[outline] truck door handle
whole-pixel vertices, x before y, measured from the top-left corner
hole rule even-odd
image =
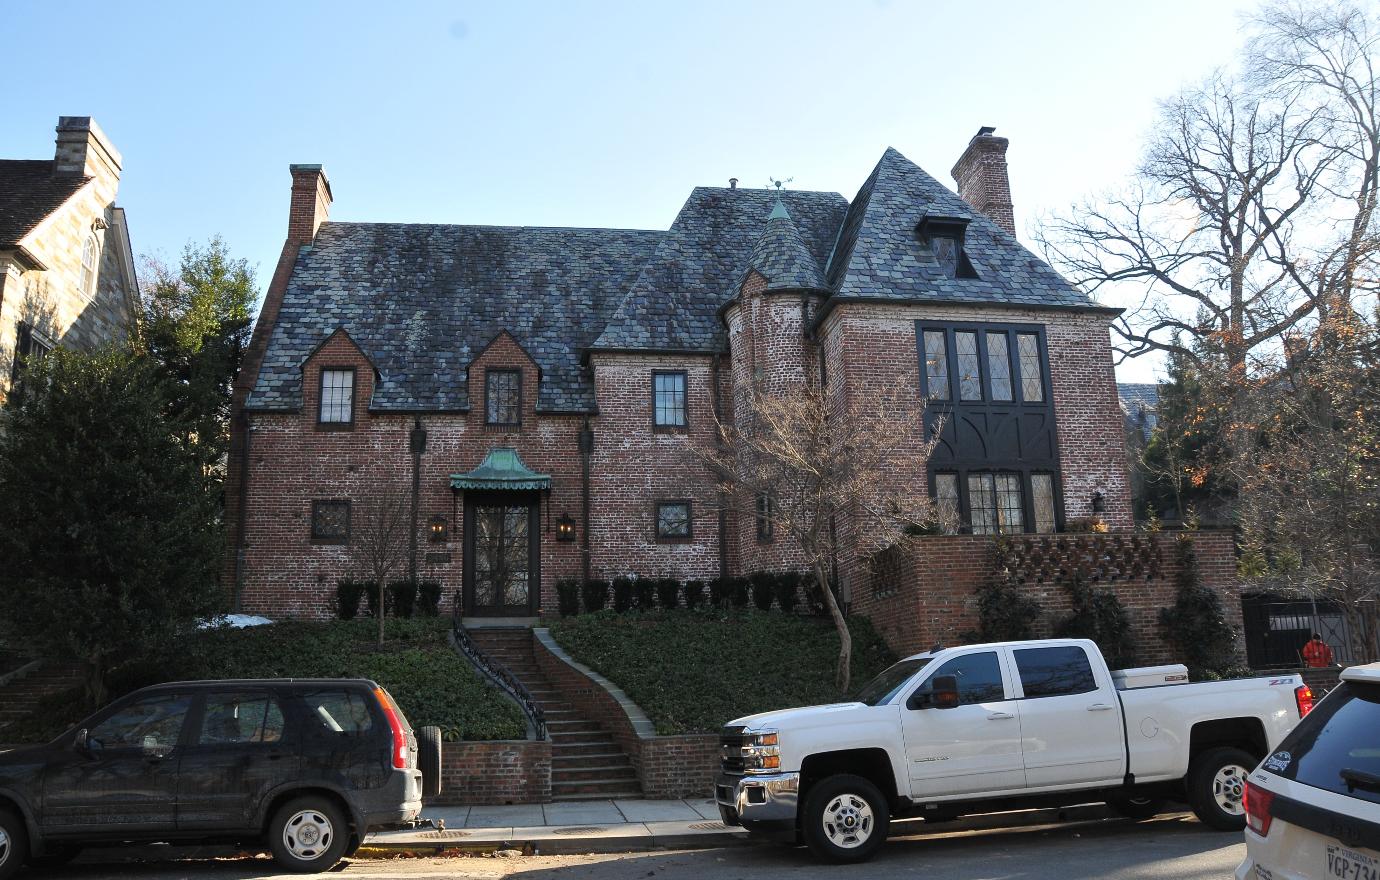
[[[1114,708],[1112,705],[1104,703],[1096,703],[1087,707],[1087,711],[1106,711]]]
[[[993,712],[987,716],[989,720],[1004,720],[1011,719],[1015,717],[1012,713],[1002,712]]]

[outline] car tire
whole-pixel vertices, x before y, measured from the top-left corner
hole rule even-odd
[[[889,803],[874,784],[859,776],[845,774],[825,778],[811,787],[806,798],[802,820],[804,841],[816,858],[835,863],[856,863],[870,859],[885,840],[889,827]]]
[[[1167,803],[1165,799],[1142,795],[1116,795],[1107,798],[1105,803],[1114,812],[1123,817],[1135,820],[1143,820],[1151,818],[1163,812]]]
[[[1242,801],[1242,795],[1247,777],[1258,760],[1240,748],[1222,747],[1207,750],[1195,756],[1191,761],[1186,783],[1189,805],[1200,821],[1213,828],[1224,831],[1242,831],[1246,824],[1246,817]]]
[[[28,860],[29,848],[28,832],[23,818],[10,810],[0,810],[0,880],[7,880],[15,875]]]
[[[268,844],[275,861],[286,870],[297,873],[312,873],[325,871],[340,861],[349,845],[352,832],[345,814],[335,802],[323,796],[306,796],[290,800],[275,813],[268,826]]]
[[[422,775],[422,794],[424,798],[436,798],[442,791],[442,753],[443,747],[441,731],[438,726],[425,726],[417,730],[418,750],[418,767]]]

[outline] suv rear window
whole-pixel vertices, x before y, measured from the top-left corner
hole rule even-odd
[[[1265,769],[1280,776],[1317,788],[1380,804],[1380,737],[1380,685],[1344,681],[1304,718],[1265,763]]]
[[[359,734],[369,731],[373,726],[373,715],[370,709],[371,696],[362,692],[333,690],[305,693],[303,698],[309,713],[321,730],[335,733]]]

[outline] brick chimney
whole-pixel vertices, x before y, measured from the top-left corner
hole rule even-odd
[[[106,136],[90,117],[80,116],[61,116],[56,127],[56,142],[54,175],[78,175],[107,178],[118,180],[122,165],[122,157],[110,143]]]
[[[977,210],[982,212],[1015,238],[1016,234],[1006,158],[1009,142],[1007,138],[993,136],[994,128],[984,125],[972,139],[951,172],[958,185],[958,194]]]
[[[287,240],[289,244],[310,244],[314,239],[320,225],[328,219],[330,206],[333,200],[330,185],[320,164],[291,164],[290,169],[292,181],[289,222]]]

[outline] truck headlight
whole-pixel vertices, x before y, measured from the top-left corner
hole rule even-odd
[[[747,741],[742,750],[745,771],[749,773],[759,773],[779,770],[781,765],[778,730],[763,730],[746,733]]]

